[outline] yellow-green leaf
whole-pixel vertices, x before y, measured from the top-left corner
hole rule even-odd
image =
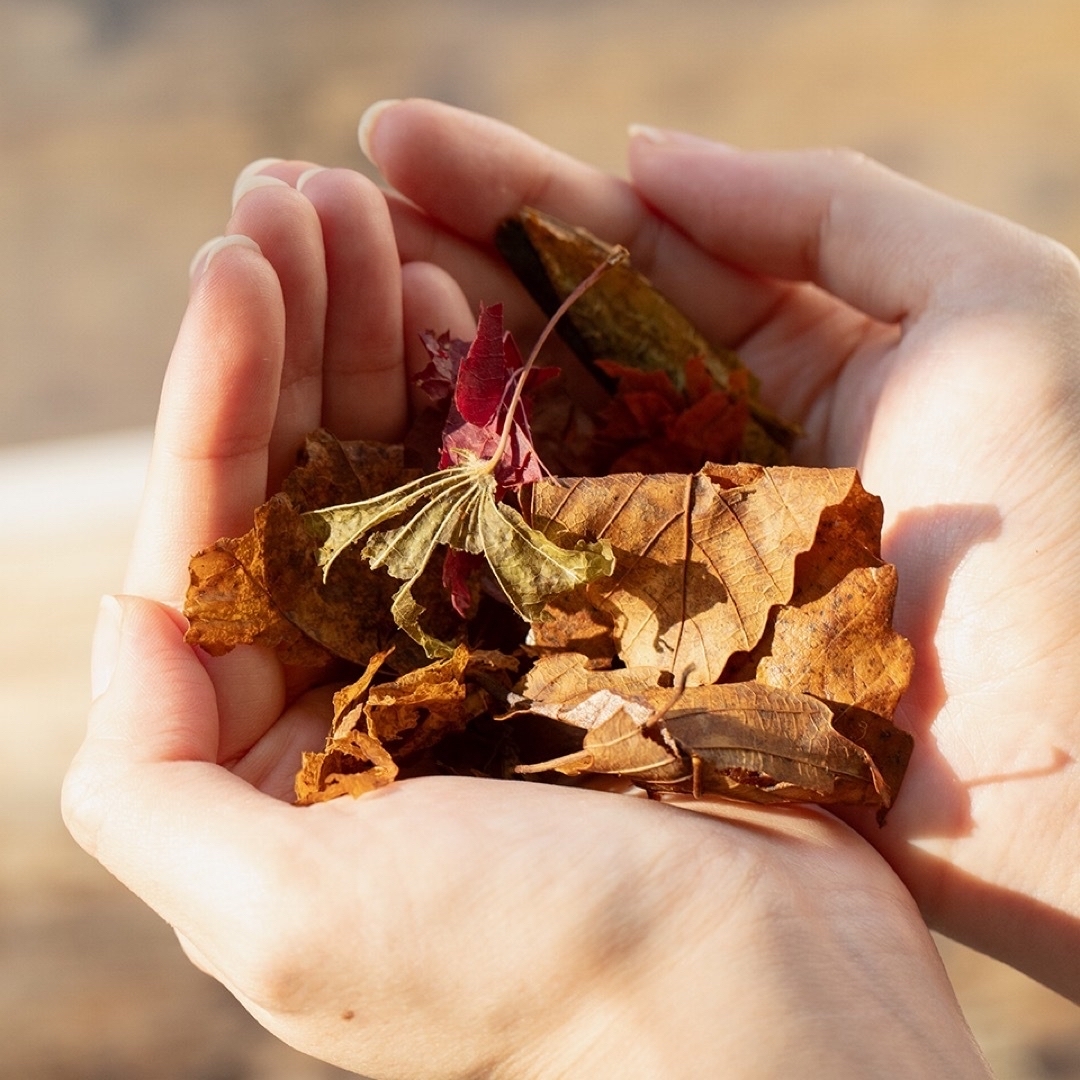
[[[448,655],[453,646],[427,634],[419,624],[423,611],[411,591],[437,547],[445,546],[475,554],[483,553],[511,605],[526,620],[538,618],[545,603],[553,596],[614,573],[612,547],[605,541],[563,548],[527,524],[516,510],[495,500],[496,482],[487,462],[476,459],[425,477],[370,500],[313,511],[308,517],[321,521],[327,533],[318,554],[325,580],[338,556],[347,548],[364,540],[363,556],[372,567],[384,567],[388,573],[404,582],[393,598],[392,613],[396,623],[432,656]]]

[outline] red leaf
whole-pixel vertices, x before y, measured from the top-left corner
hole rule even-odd
[[[446,553],[443,568],[443,584],[449,594],[454,608],[462,618],[468,618],[474,613],[477,599],[477,590],[474,584],[476,572],[483,568],[485,561],[483,556],[448,547]]]
[[[458,369],[469,348],[469,343],[459,339],[451,338],[448,331],[438,336],[430,331],[426,331],[419,335],[432,361],[414,377],[414,381],[433,402],[440,402],[450,398],[457,378]]]
[[[436,400],[447,397],[449,386],[454,391],[442,438],[439,468],[458,466],[467,453],[488,460],[497,453],[505,425],[511,424],[510,434],[494,474],[499,492],[541,479],[546,473],[536,453],[528,425],[528,395],[560,372],[557,367],[535,368],[527,375],[526,391],[513,419],[506,412],[524,362],[511,336],[503,331],[502,304],[481,307],[476,337],[466,350],[465,343],[429,333],[422,337],[433,361],[416,379],[424,390]]]
[[[476,336],[459,367],[454,395],[454,403],[462,418],[472,424],[484,427],[495,420],[506,397],[510,377],[521,364],[521,358],[511,339],[504,334],[501,303],[487,307],[481,305]]]
[[[693,471],[708,463],[730,463],[738,460],[750,419],[749,382],[742,368],[730,373],[727,388],[721,388],[707,370],[701,357],[691,357],[685,368],[686,385],[680,393],[667,370],[640,371],[612,361],[597,360],[597,366],[618,382],[616,392],[604,415],[598,439],[612,448],[613,454],[608,467],[610,472],[640,471],[644,472]]]

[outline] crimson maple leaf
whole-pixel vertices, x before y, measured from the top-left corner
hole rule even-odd
[[[434,401],[451,401],[441,443],[440,469],[458,465],[467,453],[486,461],[496,453],[508,424],[510,431],[494,473],[499,499],[507,489],[515,489],[542,478],[547,472],[537,455],[529,428],[529,395],[560,372],[557,367],[533,368],[525,374],[523,359],[511,335],[504,331],[501,303],[480,308],[476,337],[471,344],[445,335],[425,334],[421,336],[432,362],[415,378],[418,384]],[[520,405],[510,418],[509,409],[517,382],[523,376],[527,379]]]

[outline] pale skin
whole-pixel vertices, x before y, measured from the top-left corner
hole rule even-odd
[[[1075,360],[1080,287],[1072,259],[1049,242],[945,200],[846,154],[747,155],[674,134],[641,133],[630,142],[632,186],[559,155],[499,124],[427,102],[380,108],[363,129],[372,158],[411,203],[383,195],[356,173],[266,162],[247,172],[225,239],[195,260],[190,300],[163,391],[152,469],[123,598],[105,603],[95,643],[95,695],[86,742],[68,775],[63,810],[76,839],[174,926],[192,960],[221,980],[268,1029],[306,1052],[373,1077],[707,1076],[781,1076],[986,1076],[924,926],[923,916],[1076,996],[1076,841],[1069,827],[1077,806],[1077,541]],[[325,694],[304,694],[267,653],[247,648],[213,661],[185,646],[178,614],[189,553],[223,535],[237,535],[284,472],[302,434],[322,423],[342,437],[396,438],[405,426],[419,329],[469,333],[476,301],[506,300],[525,347],[536,322],[486,246],[496,220],[528,201],[615,240],[718,341],[735,344],[763,377],[770,402],[806,426],[805,456],[824,464],[857,464],[888,510],[887,554],[901,569],[900,625],[920,650],[922,668],[900,718],[922,743],[885,830],[816,811],[711,806],[706,814],[605,793],[446,777],[409,780],[368,797],[297,809],[287,803],[299,750],[322,745]]]

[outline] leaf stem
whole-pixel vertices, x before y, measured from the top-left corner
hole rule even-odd
[[[544,344],[564,314],[608,270],[628,259],[629,254],[626,248],[616,245],[603,262],[599,263],[587,276],[580,281],[561,303],[538,337],[526,361],[521,370],[510,401],[500,438],[493,455],[485,461],[481,471],[493,473],[507,448],[513,428],[514,415],[520,403],[526,381]]]

